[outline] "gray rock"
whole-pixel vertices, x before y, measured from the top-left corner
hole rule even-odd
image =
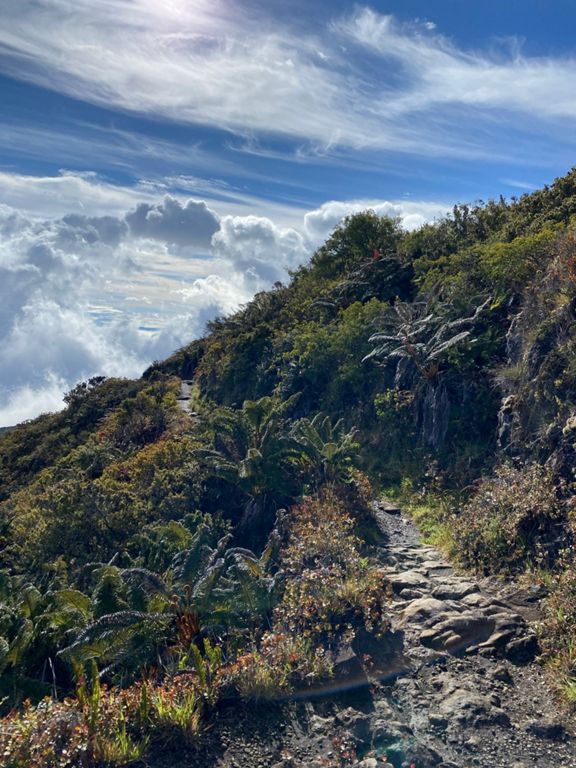
[[[432,592],[432,597],[442,600],[461,600],[471,594],[479,592],[479,588],[475,583],[463,581],[457,580],[459,581],[446,582],[435,588]]]
[[[440,754],[431,748],[421,744],[411,744],[406,747],[405,754],[405,759],[402,764],[402,767],[408,768],[412,765],[415,765],[419,768],[433,768],[444,761]]]
[[[482,742],[481,738],[477,735],[473,735],[464,742],[464,746],[468,749],[474,751],[479,747]]]
[[[488,608],[491,604],[490,600],[479,592],[473,592],[461,598],[461,602],[465,604],[467,607],[476,608]]]
[[[323,733],[328,732],[333,724],[333,718],[326,718],[315,714],[310,717],[310,728],[312,732],[317,733]]]
[[[428,580],[426,576],[420,571],[415,569],[411,569],[398,574],[389,575],[389,580],[395,593],[400,593],[404,588],[412,589],[416,589],[427,586]]]
[[[337,722],[344,726],[357,740],[363,743],[370,740],[371,721],[369,715],[358,711],[349,706],[347,709],[343,710],[336,715]]]
[[[432,571],[441,570],[453,570],[450,564],[440,559],[432,559],[430,560],[424,560],[421,565],[422,567]]]
[[[414,600],[404,610],[402,616],[402,623],[410,621],[420,622],[437,617],[446,610],[446,606],[441,600],[430,597],[425,597]]]
[[[477,725],[498,724],[507,726],[510,722],[506,713],[498,707],[493,706],[489,698],[478,693],[461,688],[450,694],[439,703],[439,711],[449,719],[454,720],[464,725]]]
[[[523,637],[518,638],[507,644],[504,651],[506,657],[512,661],[519,663],[526,663],[532,661],[539,652],[539,648],[537,639],[535,635],[530,634]]]
[[[391,706],[385,698],[378,698],[374,700],[373,704],[377,717],[384,718],[392,719],[394,715],[393,710]]]
[[[421,598],[423,594],[421,590],[404,588],[400,591],[399,595],[402,599],[409,600],[413,600]]]
[[[493,680],[505,683],[509,685],[513,684],[513,680],[512,676],[510,672],[506,666],[502,664],[496,667],[492,672],[490,676]]]
[[[400,515],[402,510],[400,506],[394,502],[387,500],[381,500],[378,504],[378,509],[388,514],[393,515]]]
[[[473,612],[469,611],[462,614],[450,615],[434,624],[432,628],[423,631],[420,636],[420,642],[427,647],[437,650],[445,650],[451,653],[456,653],[485,640],[492,634],[495,625],[493,620],[479,612]]]
[[[369,757],[364,759],[360,762],[355,764],[355,768],[380,768],[381,764],[379,764],[377,759],[373,757]]]
[[[407,731],[405,726],[397,721],[377,719],[372,726],[372,746],[378,747],[395,742],[400,741],[408,735]]]
[[[443,730],[448,726],[448,722],[447,718],[441,715],[434,713],[429,715],[428,721],[432,727]]]
[[[478,649],[486,648],[490,647],[495,648],[501,648],[514,639],[514,631],[509,629],[499,630],[495,632],[485,641],[477,646]]]
[[[390,721],[381,719],[378,719],[372,722],[372,743],[375,745],[395,740],[400,735],[396,728],[392,726]]]

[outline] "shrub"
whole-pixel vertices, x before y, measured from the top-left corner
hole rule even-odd
[[[518,469],[508,463],[498,467],[494,476],[481,481],[475,494],[455,521],[460,532],[455,543],[460,560],[466,565],[485,572],[520,572],[528,568],[549,566],[554,558],[557,545],[557,527],[562,515],[561,509],[549,470],[535,463]]]
[[[385,586],[382,572],[370,563],[368,558],[362,557],[359,538],[354,534],[354,520],[347,512],[342,501],[332,491],[325,491],[318,496],[305,499],[302,504],[293,508],[288,544],[283,553],[282,564],[288,576],[283,596],[274,613],[275,626],[289,633],[297,633],[320,642],[326,641],[333,645],[342,634],[361,627],[370,632],[384,632],[388,626],[385,607]]]
[[[543,620],[539,626],[541,647],[551,672],[553,682],[567,702],[576,708],[576,556],[571,546],[565,550],[559,560],[556,572],[545,579],[549,590],[548,596],[544,603]]]
[[[272,632],[264,635],[258,648],[241,655],[228,672],[229,679],[243,699],[256,701],[277,699],[286,696],[296,688],[301,688],[323,678],[329,678],[332,674],[331,655],[321,646],[314,646],[307,638]]]
[[[189,746],[196,742],[202,731],[202,704],[197,692],[195,684],[189,676],[178,676],[162,686],[156,687],[150,694],[151,707],[150,712],[155,737],[166,742],[177,740],[183,740]]]

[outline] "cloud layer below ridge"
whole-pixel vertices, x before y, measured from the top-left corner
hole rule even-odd
[[[60,406],[62,394],[79,380],[92,375],[138,375],[149,362],[165,356],[201,333],[208,319],[230,312],[251,298],[254,293],[288,277],[288,271],[305,262],[314,250],[345,215],[371,207],[380,214],[398,215],[409,228],[442,213],[447,205],[369,201],[329,202],[315,210],[300,214],[300,227],[279,225],[267,216],[218,214],[210,201],[180,199],[172,195],[133,203],[125,212],[120,209],[131,193],[120,188],[100,187],[100,181],[66,175],[63,190],[68,184],[88,198],[111,195],[102,215],[90,216],[75,212],[51,217],[30,215],[7,205],[0,205],[0,427]],[[17,187],[21,179],[8,179]]]

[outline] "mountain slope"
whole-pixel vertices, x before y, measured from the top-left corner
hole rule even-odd
[[[573,697],[571,634],[576,623],[572,535],[574,432],[576,428],[576,234],[576,170],[546,189],[516,200],[456,207],[450,217],[409,234],[369,212],[348,218],[289,283],[260,294],[234,315],[210,322],[205,336],[151,367],[138,382],[94,379],[69,392],[67,410],[34,420],[0,436],[0,533],[1,551],[0,684],[6,708],[51,693],[60,698],[75,691],[79,717],[87,718],[90,760],[117,764],[171,735],[194,744],[204,723],[214,719],[223,701],[287,695],[330,677],[347,647],[362,657],[362,649],[390,633],[386,579],[375,547],[380,535],[371,504],[371,485],[401,493],[426,533],[463,565],[482,574],[543,572],[550,591],[543,649],[556,666],[556,680]],[[129,725],[113,719],[115,731],[100,733],[102,712],[114,705],[121,696]],[[184,379],[190,400],[179,400]],[[99,679],[114,687],[102,695]],[[40,718],[35,709],[23,717]]]

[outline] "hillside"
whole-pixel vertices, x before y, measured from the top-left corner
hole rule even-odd
[[[231,316],[210,322],[205,336],[150,367],[139,381],[95,378],[69,392],[65,411],[35,419],[0,435],[0,696],[6,716],[0,731],[0,766],[116,766],[171,757],[168,765],[196,765],[195,758],[236,709],[264,701],[309,701],[316,690],[338,686],[351,659],[365,683],[383,679],[408,601],[425,599],[451,584],[452,625],[474,607],[492,658],[530,667],[518,677],[516,711],[522,712],[523,697],[541,696],[554,707],[533,657],[546,662],[548,679],[569,706],[576,700],[573,633],[576,628],[576,572],[572,548],[576,412],[576,176],[576,169],[549,187],[518,199],[456,206],[448,218],[407,234],[396,221],[367,212],[348,218],[286,285],[277,284]],[[373,503],[382,494],[407,509],[427,539],[428,557],[420,557],[416,539],[400,540],[385,510]],[[441,765],[443,740],[426,738],[419,753],[392,749],[397,732],[380,751],[395,765]],[[489,610],[514,592],[510,584],[544,598],[537,611],[510,602],[499,620],[515,623],[505,641],[489,643],[497,627]],[[479,583],[485,604],[464,601],[455,574],[436,582],[431,561],[442,557],[432,545]],[[428,630],[434,652],[443,653],[448,698],[460,655],[480,642],[451,647]],[[352,766],[369,751],[358,739],[323,765]],[[490,713],[458,727],[510,723],[510,716]],[[541,749],[503,735],[502,749]],[[470,677],[495,673],[476,659]],[[396,588],[404,570],[420,575]],[[423,653],[418,634],[412,653]],[[451,745],[445,761],[460,753]],[[539,765],[551,765],[543,750]],[[418,728],[418,712],[407,727]]]

